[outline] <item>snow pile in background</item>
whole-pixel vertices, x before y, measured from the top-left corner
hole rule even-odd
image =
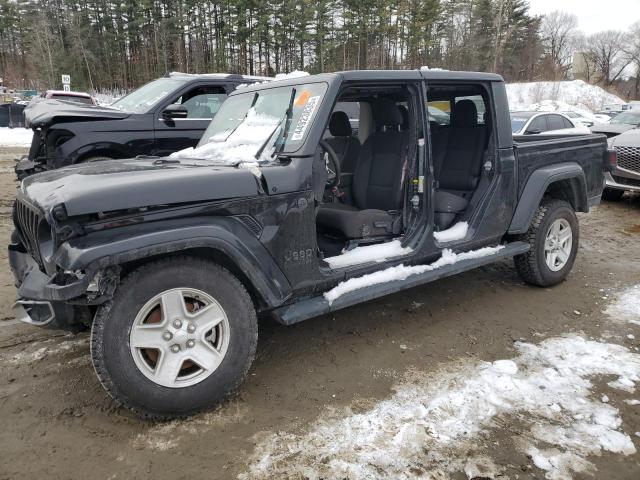
[[[211,160],[231,164],[236,164],[245,162],[254,164],[257,162],[256,155],[263,144],[274,132],[279,123],[279,119],[268,115],[256,113],[252,107],[245,118],[232,133],[226,132],[210,137],[205,144],[194,148],[190,147],[171,154],[170,158],[186,159],[190,158]]]
[[[505,247],[503,246],[498,246],[494,247],[486,247],[476,250],[459,253],[455,253],[449,249],[444,249],[440,258],[436,261],[427,265],[406,266],[402,264],[359,277],[350,279],[340,283],[332,289],[324,293],[325,299],[331,304],[338,298],[347,293],[371,286],[395,281],[404,280],[412,275],[419,274],[440,268],[447,265],[451,265],[463,260],[485,257],[496,253]]]
[[[468,229],[468,222],[458,222],[453,226],[446,230],[438,232],[434,232],[434,237],[438,242],[443,243],[464,239],[466,237]]]
[[[297,78],[309,76],[309,72],[303,71],[292,71],[294,72],[286,73],[280,73],[275,75],[275,80],[280,80]]]
[[[18,128],[0,127],[0,146],[9,147],[30,147],[33,136],[33,132],[31,129],[23,128]]]
[[[374,245],[357,247],[340,255],[326,258],[323,260],[333,268],[338,268],[375,261],[376,262],[381,262],[391,258],[402,256],[410,253],[414,250],[408,247],[402,247],[400,240],[395,240],[390,242]]]
[[[537,105],[548,108],[557,106],[553,111],[574,111],[578,113],[590,115],[595,111],[602,109],[605,104],[621,104],[625,103],[622,99],[605,91],[600,87],[591,85],[581,80],[572,81],[546,82],[514,83],[506,85],[509,106],[512,111],[523,110],[530,110]]]
[[[539,344],[517,343],[518,357],[492,362],[464,363],[430,374],[415,374],[396,387],[393,395],[364,413],[329,412],[314,423],[308,432],[298,435],[283,432],[265,435],[259,440],[247,473],[239,476],[245,480],[257,478],[365,478],[374,479],[422,477],[428,474],[428,478],[450,478],[453,472],[464,471],[474,473],[482,466],[485,470],[494,468],[492,460],[468,462],[481,452],[480,434],[515,417],[523,432],[516,440],[516,448],[531,456],[537,467],[545,470],[546,478],[552,480],[570,479],[573,472],[594,472],[595,468],[585,457],[606,451],[626,455],[636,453],[630,436],[620,430],[621,422],[618,409],[593,395],[591,377],[609,375],[640,381],[640,356],[619,345],[586,340],[577,336],[548,339]]]
[[[640,325],[640,284],[628,288],[619,294],[617,296],[615,302],[609,305],[605,311],[606,314],[615,319],[625,321],[633,324]]]

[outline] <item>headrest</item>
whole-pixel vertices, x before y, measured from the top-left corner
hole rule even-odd
[[[402,116],[403,121],[402,122],[401,126],[401,130],[408,130],[409,128],[409,115],[407,107],[403,105],[399,105],[398,107]]]
[[[378,127],[392,126],[396,127],[403,124],[403,118],[399,108],[394,101],[386,97],[382,97],[377,100],[372,106],[375,122]]]
[[[455,103],[452,113],[452,125],[455,127],[468,127],[477,126],[478,122],[476,104],[471,100],[466,99]]]
[[[348,116],[345,112],[341,111],[336,111],[332,113],[329,124],[329,130],[331,135],[335,137],[346,137],[352,135],[352,130],[350,122]]]

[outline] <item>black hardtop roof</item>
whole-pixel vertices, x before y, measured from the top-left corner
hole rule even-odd
[[[422,78],[427,80],[444,81],[481,81],[504,82],[503,78],[498,74],[478,72],[455,71],[432,69],[417,69],[413,70],[356,70],[342,71],[304,76],[300,76],[278,79],[267,83],[266,88],[324,81],[329,82],[334,81],[340,77],[346,81],[355,81],[378,80],[384,81],[405,80],[418,80]],[[233,93],[240,93],[247,90],[257,90],[263,87],[259,84],[253,84],[243,89]]]

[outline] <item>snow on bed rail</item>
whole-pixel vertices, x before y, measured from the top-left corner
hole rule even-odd
[[[433,234],[437,242],[444,243],[465,239],[468,231],[468,222],[458,222],[453,226],[445,230],[437,232]]]
[[[476,250],[459,253],[455,253],[449,249],[444,249],[440,258],[436,261],[427,265],[406,266],[402,264],[369,274],[342,282],[332,289],[324,293],[325,299],[331,304],[338,298],[347,293],[371,286],[405,279],[412,275],[419,274],[440,268],[447,265],[452,265],[460,261],[488,256],[496,253],[505,247],[503,245],[494,247],[486,247]]]
[[[490,362],[457,362],[432,373],[414,373],[394,388],[396,393],[361,414],[349,410],[324,412],[307,431],[299,434],[282,432],[264,434],[260,437],[246,473],[239,477],[244,480],[263,478],[366,478],[370,479],[451,478],[454,472],[474,473],[484,465],[482,477],[495,478],[501,471],[487,472],[495,467],[491,459],[484,456],[482,434],[496,425],[517,422],[519,434],[515,439],[514,448],[529,455],[549,480],[569,480],[574,472],[595,473],[595,467],[586,457],[607,452],[625,455],[634,454],[636,450],[630,436],[622,430],[619,409],[594,394],[592,378],[610,375],[640,381],[640,356],[619,345],[587,340],[579,336],[549,338],[538,344],[516,343],[517,357]],[[476,459],[471,465],[467,459]]]
[[[357,247],[353,249],[336,256],[326,258],[323,260],[333,268],[338,268],[375,261],[380,262],[393,258],[409,254],[413,251],[410,247],[402,247],[400,240],[395,240],[390,242],[380,244]]]

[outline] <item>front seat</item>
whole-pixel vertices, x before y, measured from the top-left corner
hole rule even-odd
[[[369,136],[363,145],[354,171],[353,188],[354,205],[333,202],[321,205],[317,215],[317,224],[324,229],[339,233],[349,239],[400,234],[400,223],[404,192],[402,186],[404,165],[406,156],[408,132],[398,130],[404,121],[397,105],[391,99],[383,98],[378,100],[372,106],[377,131]]]
[[[436,161],[436,178],[439,184],[439,188],[435,193],[434,203],[435,219],[436,225],[441,229],[447,228],[453,221],[458,214],[466,210],[473,192],[476,188],[479,181],[483,155],[486,143],[487,131],[485,126],[478,125],[478,119],[476,105],[472,100],[461,100],[454,105],[451,118],[451,126],[446,144],[446,148],[441,157],[441,163]]]
[[[346,113],[342,111],[335,111],[331,116],[329,124],[329,131],[332,137],[327,138],[326,141],[334,150],[338,156],[340,163],[342,173],[353,173],[360,153],[361,146],[359,140],[352,136],[352,128],[348,117]]]

